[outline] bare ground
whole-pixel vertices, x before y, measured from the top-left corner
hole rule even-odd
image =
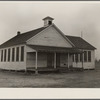
[[[99,68],[100,66],[98,65],[95,70],[86,70],[82,72],[76,72],[60,73],[54,73],[44,74],[40,74],[36,75],[31,73],[15,72],[4,71],[0,71],[0,87],[3,88],[5,87],[6,88],[12,87],[13,89],[14,87],[21,88],[25,88],[23,87],[32,88],[45,88],[43,87],[48,88],[100,88],[100,68]]]

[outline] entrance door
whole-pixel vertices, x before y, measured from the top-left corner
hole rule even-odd
[[[47,56],[47,67],[54,67],[54,53],[48,53]]]
[[[56,67],[60,67],[60,53],[57,53],[56,56]]]

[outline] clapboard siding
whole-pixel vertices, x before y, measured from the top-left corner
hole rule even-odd
[[[41,67],[47,67],[47,53],[43,52],[45,53],[41,52],[39,52],[38,54],[38,58],[37,59],[38,65],[36,66]],[[30,52],[32,53],[27,53],[27,59],[26,64],[27,68],[32,67],[36,68],[35,67],[35,65],[36,61],[35,63],[36,59],[36,53],[34,52]]]
[[[0,49],[0,67],[1,69],[14,70],[25,70],[26,68],[26,46],[24,45],[15,45],[17,46],[13,46],[9,47]],[[2,61],[4,62],[1,62],[1,50],[5,50],[6,48],[7,52],[8,52],[8,50],[10,48],[11,51],[10,62],[7,61],[9,59],[7,59],[6,60],[6,62]],[[16,61],[16,47],[19,47],[19,56],[21,53],[21,46],[24,46],[24,61],[21,61],[20,56],[19,57],[19,61]],[[12,62],[12,48],[15,48],[15,58],[14,62]],[[7,58],[8,58],[7,56],[8,56],[8,53],[7,54],[6,59]]]
[[[27,40],[27,44],[35,45],[39,45],[50,46],[63,47],[72,47],[70,43],[56,30],[54,29],[56,28],[51,27],[47,29],[36,35],[28,41]]]
[[[91,62],[84,62],[83,64],[83,68],[86,69],[94,69],[95,67],[95,51],[93,50],[91,50]],[[78,63],[74,62],[73,63],[73,67],[77,67],[82,68],[82,62],[76,62]],[[84,58],[84,57],[83,56],[83,58]]]
[[[35,67],[35,63],[36,59],[35,57],[36,53],[34,52],[29,52],[31,53],[27,53],[26,64],[27,69],[28,68],[31,67]]]
[[[43,52],[45,53],[38,53],[38,67],[47,67],[47,53]]]

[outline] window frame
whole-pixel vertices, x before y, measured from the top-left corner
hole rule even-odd
[[[75,62],[75,54],[73,54],[72,57],[73,62]]]
[[[8,62],[10,62],[10,61],[11,57],[10,59],[11,55],[11,49],[9,47],[8,52]]]
[[[3,57],[4,59],[3,55],[4,56],[3,52],[5,51],[3,50],[1,50],[1,62],[3,62]]]
[[[8,50],[4,49],[4,62],[6,62],[7,58],[6,60],[7,55],[7,51]]]
[[[19,59],[19,47],[16,47],[16,60],[18,63]]]
[[[91,51],[88,51],[88,62],[91,62]],[[89,54],[90,52],[90,56]]]
[[[84,61],[83,60],[83,53],[81,53],[80,56],[80,62]]]
[[[87,56],[87,51],[84,51],[84,62],[88,62],[87,59],[88,61]]]
[[[79,62],[78,56],[79,58],[78,54],[75,54],[75,62]]]
[[[12,48],[12,62],[16,61],[15,60],[15,48]]]
[[[50,25],[52,25],[52,21],[49,20],[48,23]]]
[[[24,59],[24,46],[21,46],[21,57],[20,61],[22,61],[23,63]]]

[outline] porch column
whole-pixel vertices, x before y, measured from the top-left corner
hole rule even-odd
[[[82,69],[84,69],[84,52],[82,52]]]
[[[37,67],[37,62],[38,56],[38,52],[36,50],[36,58],[35,67],[36,71],[35,69],[35,74],[38,74]]]
[[[56,68],[56,51],[54,54],[54,68]]]
[[[69,52],[68,54],[68,69],[69,67]]]

